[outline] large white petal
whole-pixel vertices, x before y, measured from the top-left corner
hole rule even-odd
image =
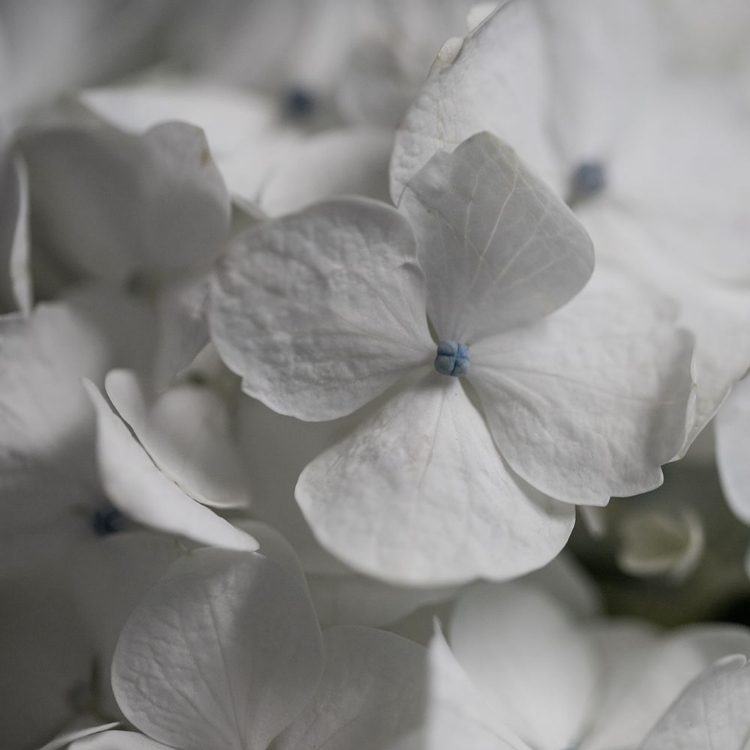
[[[537,750],[555,750],[576,745],[589,718],[590,709],[596,693],[598,678],[597,654],[569,613],[547,593],[529,583],[481,584],[472,588],[460,598],[451,620],[450,641],[454,654],[471,679],[473,684],[507,726]]]
[[[348,750],[354,748],[365,750],[378,750],[419,726],[423,718],[428,679],[427,652],[424,647],[391,633],[368,628],[349,626],[329,629],[324,633],[325,669],[314,698],[300,715],[275,743],[276,750]]]
[[[185,383],[172,387],[149,404],[137,377],[132,371],[116,370],[108,373],[105,383],[107,394],[115,407],[159,469],[188,495],[204,505],[220,508],[244,507],[249,503],[239,452],[233,437],[228,406],[216,390],[206,385]]]
[[[226,241],[229,226],[230,206],[228,192],[211,157],[203,132],[191,124],[171,122],[158,125],[140,137],[124,133],[103,123],[45,129],[29,135],[22,144],[34,190],[31,196],[32,211],[41,240],[53,248],[63,263],[79,274],[126,282],[135,276],[148,281],[196,270],[210,263]]]
[[[439,149],[452,150],[471,135],[484,130],[494,133],[511,143],[542,178],[559,188],[561,183],[558,167],[545,128],[550,90],[541,18],[537,4],[528,0],[507,0],[461,43],[451,40],[438,57],[425,84],[405,117],[397,134],[391,165],[391,196],[397,204],[405,186]]]
[[[716,417],[716,457],[722,485],[727,501],[734,512],[744,522],[750,525],[750,466],[747,459],[750,454],[750,378],[746,377],[735,388]]]
[[[330,419],[350,413],[374,398],[419,364],[434,358],[434,348],[427,329],[423,275],[416,263],[415,240],[407,219],[389,205],[353,198],[320,203],[297,214],[258,225],[242,235],[231,246],[220,266],[211,294],[209,319],[212,336],[221,356],[230,368],[243,376],[243,389],[278,412],[314,421]]]
[[[676,456],[688,430],[693,383],[691,375],[693,336],[673,325],[671,308],[636,285],[601,273],[595,275],[591,285],[574,301],[540,323],[485,340],[472,347],[469,379],[477,390],[498,447],[514,471],[539,490],[569,503],[605,505],[611,495],[626,496],[644,492],[662,484],[661,466]]]
[[[108,499],[128,517],[146,526],[167,533],[186,537],[200,543],[241,550],[256,550],[259,546],[254,539],[191,498],[161,472],[122,421],[112,410],[96,387],[86,379],[85,386],[97,413],[97,457],[100,476]]]
[[[125,625],[114,657],[113,686],[118,703],[131,722],[152,738],[183,750],[204,750],[212,746],[236,750],[265,750],[272,739],[295,719],[313,695],[324,666],[320,630],[307,594],[281,567],[259,555],[212,549],[196,550],[172,566],[165,577],[146,594]]]
[[[750,712],[746,709],[750,703],[750,667],[744,657],[724,658],[704,672],[691,683],[649,734],[641,746],[641,750],[703,750],[707,748],[720,748],[724,750],[747,750],[750,733]]]
[[[428,294],[427,312],[439,338],[468,343],[542,318],[573,298],[589,280],[594,266],[594,249],[584,229],[563,201],[525,166],[515,151],[492,134],[484,132],[471,137],[451,153],[439,152],[410,180],[400,203],[413,223],[418,244],[418,258],[426,278]]]
[[[718,624],[696,625],[676,630],[672,634],[662,635],[652,626],[644,622],[613,620],[592,625],[585,629],[600,653],[602,680],[599,687],[599,701],[592,715],[594,720],[581,747],[585,750],[609,750],[614,747],[635,747],[688,683],[717,659],[732,654],[748,654],[750,647],[750,634],[744,627]]]
[[[2,203],[0,214],[0,308],[3,312],[18,310],[28,314],[32,305],[32,294],[29,264],[28,207],[28,180],[25,166],[21,158],[13,155],[10,151],[3,151],[0,142],[0,199]]]
[[[508,470],[496,450],[486,424],[457,381],[433,372],[404,387],[350,436],[324,453],[302,471],[295,496],[321,544],[358,571],[400,584],[431,585],[462,582],[476,577],[509,578],[542,566],[560,550],[570,534],[574,521],[573,509],[536,492]]]

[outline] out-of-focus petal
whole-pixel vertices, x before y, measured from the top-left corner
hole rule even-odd
[[[562,187],[557,156],[552,153],[549,136],[544,127],[550,89],[541,18],[537,4],[526,0],[506,0],[483,23],[467,36],[457,51],[455,39],[438,57],[425,84],[402,122],[397,135],[391,163],[391,196],[397,204],[408,181],[441,149],[450,151],[467,138],[482,130],[497,134],[517,148],[527,163],[544,179],[555,187]]]
[[[332,628],[324,632],[325,668],[315,696],[300,715],[276,741],[276,750],[347,750],[354,748],[365,750],[379,750],[420,725],[423,718],[428,681],[426,648],[394,634],[368,628],[349,626]]]
[[[25,166],[21,158],[8,151],[4,152],[0,142],[0,203],[3,207],[0,211],[0,309],[4,312],[17,310],[29,314],[32,304],[32,293],[29,263],[28,208],[28,180]]]
[[[257,542],[206,507],[192,499],[162,473],[120,419],[112,410],[96,387],[89,381],[83,380],[90,398],[96,409],[97,419],[97,456],[100,476],[106,493],[111,502],[128,517],[148,527],[167,533],[186,537],[199,543],[240,550],[257,550]]]
[[[736,515],[746,524],[750,524],[750,464],[747,459],[750,454],[750,377],[746,377],[738,383],[719,412],[715,421],[716,429],[716,438],[717,462],[723,490],[728,503]]]

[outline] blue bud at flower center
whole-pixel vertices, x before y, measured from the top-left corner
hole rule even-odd
[[[300,86],[295,86],[288,90],[284,96],[282,106],[283,114],[287,117],[295,120],[304,119],[312,115],[317,106],[315,95],[308,90]]]
[[[465,375],[468,371],[470,364],[470,353],[468,345],[453,341],[441,341],[438,346],[434,365],[437,372],[443,375],[457,377]]]
[[[109,504],[96,509],[90,518],[91,527],[97,536],[101,537],[120,532],[124,530],[125,526],[125,518],[119,510]]]
[[[607,186],[607,174],[605,164],[599,161],[587,161],[579,164],[575,169],[571,177],[570,190],[570,196],[568,200],[569,205],[573,205],[595,196],[603,191]]]

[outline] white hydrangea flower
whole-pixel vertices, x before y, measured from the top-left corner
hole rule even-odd
[[[681,453],[718,409],[730,386],[750,366],[750,339],[744,333],[750,324],[750,267],[746,248],[750,239],[750,190],[744,167],[750,160],[746,110],[741,104],[737,82],[697,74],[677,76],[661,18],[665,5],[644,0],[623,0],[605,5],[591,0],[562,5],[554,0],[508,0],[464,40],[450,40],[398,131],[392,159],[391,192],[397,202],[410,178],[440,149],[450,150],[477,131],[488,130],[503,138],[570,203],[594,240],[600,260],[626,270],[681,302],[683,324],[697,334],[696,377],[698,385],[695,424]]]
[[[430,696],[425,729],[431,750],[450,747],[448,739],[464,735],[463,747],[481,749],[552,750],[573,747],[583,750],[623,750],[627,748],[705,748],[705,744],[678,744],[675,738],[683,734],[704,738],[706,733],[726,732],[725,737],[746,736],[748,726],[747,711],[739,711],[745,691],[750,688],[750,672],[736,670],[745,657],[712,665],[729,654],[747,654],[750,647],[750,631],[742,627],[716,624],[696,625],[665,634],[644,621],[598,618],[580,622],[544,590],[521,581],[502,585],[480,584],[461,597],[450,624],[449,646],[439,633],[431,644]],[[701,693],[709,699],[710,709],[704,714],[696,709]],[[740,748],[744,745],[717,743],[715,747]],[[728,684],[739,691],[729,701]]]
[[[691,337],[673,328],[668,309],[630,287],[600,275],[573,301],[592,275],[593,253],[590,241],[567,207],[524,166],[516,154],[490,134],[479,134],[450,154],[440,153],[410,182],[400,211],[381,203],[355,199],[326,202],[248,231],[233,244],[219,268],[211,299],[210,321],[214,342],[228,366],[243,376],[243,389],[279,412],[310,421],[343,417],[388,392],[353,434],[312,462],[300,476],[296,496],[319,541],[357,570],[404,583],[449,583],[477,577],[508,578],[541,566],[559,551],[572,529],[575,503],[605,505],[611,495],[637,494],[661,483],[660,465],[673,457],[683,441],[691,393]]]
[[[420,724],[426,677],[426,652],[423,647],[387,632],[355,627],[330,628],[322,635],[304,587],[275,562],[259,555],[218,550],[196,550],[175,563],[133,611],[123,629],[114,658],[112,678],[115,696],[127,719],[145,735],[105,732],[85,747],[160,748],[167,746],[184,750],[203,750],[208,747],[291,750],[353,747],[376,750]]]

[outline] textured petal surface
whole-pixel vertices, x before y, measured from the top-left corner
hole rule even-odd
[[[401,202],[413,224],[418,243],[418,259],[427,279],[428,313],[439,339],[475,343],[478,339],[538,320],[573,298],[589,280],[594,266],[594,250],[588,235],[567,206],[523,164],[516,152],[490,133],[481,133],[460,144],[452,154],[441,152],[410,180]]]
[[[414,366],[432,359],[435,351],[426,326],[424,280],[416,263],[414,238],[407,220],[390,206],[363,199],[347,199],[318,204],[302,212],[251,229],[235,241],[220,266],[212,292],[209,321],[214,342],[227,365],[243,377],[243,389],[278,412],[313,421],[330,419],[350,413],[387,389]]]
[[[126,623],[118,644],[113,667],[113,685],[118,703],[130,721],[152,738],[183,750],[204,750],[212,746],[236,750],[266,750],[270,741],[298,715],[313,695],[324,666],[320,632],[307,594],[279,565],[258,555],[220,550],[198,550],[171,567],[167,574],[144,598]]]
[[[728,503],[737,516],[745,523],[750,524],[750,467],[746,458],[750,453],[750,378],[746,377],[737,385],[717,416],[715,423],[716,433],[716,457],[723,489]]]
[[[324,633],[325,669],[314,698],[286,731],[278,738],[275,747],[279,750],[347,750],[354,748],[365,750],[378,750],[419,726],[423,718],[427,683],[427,652],[424,647],[394,634],[374,629],[350,626],[331,628]]]
[[[455,380],[431,372],[400,391],[350,436],[324,453],[303,471],[296,489],[297,500],[321,544],[358,571],[402,584],[435,585],[469,580],[476,577],[509,578],[542,566],[558,552],[568,538],[574,522],[572,508],[535,492],[508,470],[498,454],[484,420]]]
[[[467,37],[456,53],[454,42],[437,59],[426,82],[403,121],[396,138],[391,164],[391,196],[397,204],[409,179],[440,149],[452,150],[469,136],[484,130],[494,133],[511,143],[543,178],[556,187],[560,184],[559,169],[544,126],[550,93],[541,19],[537,4],[526,0],[505,0],[496,11]]]
[[[96,387],[90,381],[84,380],[86,387],[97,413],[97,457],[100,476],[108,499],[128,517],[148,527],[167,533],[186,537],[200,543],[241,550],[255,550],[259,546],[253,538],[235,528],[231,524],[191,498],[161,472],[143,448],[135,439],[122,421],[112,410]]]
[[[628,496],[651,490],[662,483],[661,465],[676,457],[687,431],[693,384],[691,376],[693,337],[671,323],[672,311],[640,287],[600,273],[576,300],[540,323],[485,340],[473,347],[470,380],[477,390],[498,447],[510,466],[537,489],[569,503],[605,505],[611,495]]]
[[[192,498],[205,505],[220,508],[244,507],[248,502],[240,456],[232,434],[229,408],[217,391],[206,385],[185,383],[175,386],[148,404],[138,379],[132,371],[117,370],[108,373],[105,383],[107,394],[115,407],[154,462],[165,475]]]
[[[77,274],[124,281],[136,276],[148,279],[166,277],[200,268],[211,262],[227,238],[230,211],[229,196],[211,156],[202,130],[186,123],[163,123],[139,137],[127,134],[103,124],[45,130],[30,135],[22,144],[34,190],[31,196],[32,220],[39,231],[41,241],[53,248],[60,262]]]
[[[641,750],[703,750],[707,748],[720,748],[724,750],[747,750],[750,734],[750,714],[747,709],[750,702],[750,669],[744,656],[722,660],[701,674],[684,692],[649,734],[641,746]]]
[[[482,584],[475,586],[460,598],[451,620],[450,641],[453,652],[476,688],[506,725],[537,750],[558,750],[562,747],[575,746],[589,718],[589,712],[596,693],[598,674],[597,655],[578,624],[550,595],[528,583],[499,584]]]

